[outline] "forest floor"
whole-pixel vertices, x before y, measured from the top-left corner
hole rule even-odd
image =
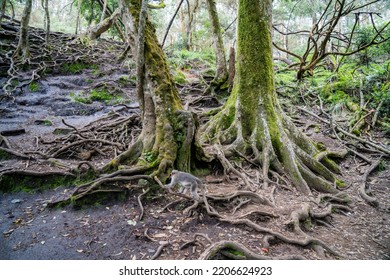
[[[70,205],[53,208],[46,207],[49,202],[70,193],[75,187],[71,185],[64,185],[51,189],[41,189],[31,182],[32,188],[26,191],[4,191],[0,180],[0,259],[150,259],[157,255],[159,259],[198,259],[207,245],[206,238],[193,242],[196,234],[207,236],[212,242],[227,241],[239,242],[256,253],[274,257],[297,254],[311,260],[322,258],[311,248],[289,244],[279,241],[273,243],[271,247],[265,249],[264,234],[243,225],[235,225],[210,216],[202,209],[188,213],[182,212],[191,203],[183,200],[167,208],[168,203],[176,201],[176,197],[162,193],[148,194],[143,198],[144,216],[139,220],[141,210],[137,198],[142,192],[136,189],[129,190],[126,195],[76,207]],[[7,138],[13,150],[23,152],[37,149],[39,145],[48,145],[76,128],[79,132],[90,123],[103,122],[109,118],[119,118],[138,112],[134,85],[123,76],[129,77],[129,71],[116,61],[119,51],[107,55],[105,64],[100,64],[97,69],[82,69],[73,74],[57,72],[48,74],[37,81],[37,89],[26,86],[14,93],[15,99],[2,102],[0,106],[0,130]],[[350,211],[333,213],[322,222],[314,221],[305,226],[306,234],[323,241],[346,259],[390,259],[390,171],[388,167],[371,173],[366,186],[379,202],[378,208],[368,205],[359,195],[358,189],[369,165],[351,154],[339,161],[342,173],[341,177],[349,187],[346,191],[352,201],[349,206]],[[234,201],[219,206],[237,216],[251,210],[263,210],[276,215],[259,217],[255,222],[289,236],[289,230],[285,223],[292,211],[300,208],[302,204],[308,202],[307,198],[291,188],[277,188],[271,193],[260,188],[259,193],[273,200],[278,211],[250,202],[235,211],[235,207],[243,201]],[[80,150],[71,155],[64,156],[58,165],[46,159],[32,160],[11,157],[0,161],[0,172],[12,169],[22,170],[29,169],[37,171],[61,171],[77,164],[78,160],[86,160],[96,167],[100,167],[112,158],[116,151],[112,149],[84,157]],[[337,139],[332,138],[328,127],[314,118],[297,112],[293,118],[304,127],[311,123],[316,124],[305,131],[316,141],[322,141],[329,149],[341,147]],[[209,195],[234,192],[243,188],[233,175],[232,181],[225,180],[223,174],[216,172],[201,178],[208,190]],[[109,101],[95,100],[80,103],[75,97],[88,98],[85,94],[101,85],[116,85],[117,98]],[[184,104],[200,92],[190,90],[195,87],[199,89],[199,83],[180,87]],[[330,259],[340,258],[326,252],[326,257]],[[6,77],[0,77],[1,85],[6,81]],[[252,168],[248,173],[257,176]]]

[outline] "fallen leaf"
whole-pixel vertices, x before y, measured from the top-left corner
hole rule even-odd
[[[127,224],[134,226],[138,223],[134,220],[127,220]]]
[[[82,253],[84,251],[82,249],[78,249],[76,250],[78,253]]]

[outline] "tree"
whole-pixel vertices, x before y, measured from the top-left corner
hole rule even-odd
[[[261,164],[264,182],[268,184],[268,175],[270,167],[288,176],[298,190],[305,194],[309,195],[312,188],[322,192],[338,193],[335,185],[343,185],[330,170],[338,172],[337,166],[325,156],[321,159],[315,158],[320,152],[316,145],[297,129],[288,117],[282,112],[275,93],[274,76],[272,60],[271,23],[272,9],[271,0],[239,0],[238,17],[236,75],[231,95],[220,112],[213,116],[205,127],[198,134],[201,142],[207,151],[223,162],[227,161],[223,158],[238,154],[250,154],[254,156],[256,163]]]
[[[228,78],[228,73],[225,52],[224,46],[222,38],[221,28],[215,1],[213,0],[206,0],[207,5],[211,24],[212,35],[213,39],[216,56],[216,73],[211,85],[212,90],[216,90],[225,84]]]
[[[145,66],[144,93],[140,97],[140,104],[143,104],[142,116],[143,122],[143,128],[141,134],[136,142],[131,148],[114,159],[105,167],[106,171],[124,164],[129,165],[133,164],[137,166],[136,169],[146,170],[155,169],[155,175],[161,176],[162,179],[166,179],[169,171],[175,165],[179,170],[190,171],[191,144],[194,137],[195,127],[195,123],[192,114],[189,112],[183,111],[179,96],[178,91],[172,78],[163,52],[158,42],[154,28],[149,19],[146,19],[144,44]],[[129,37],[129,43],[132,44],[131,49],[135,50],[139,47],[135,45],[137,41],[135,36],[138,32],[138,25],[140,10],[140,1],[134,0],[121,0],[120,2],[125,11],[125,16],[130,24]]]
[[[28,40],[28,27],[30,19],[31,12],[32,6],[32,0],[26,0],[24,9],[21,21],[19,40],[17,47],[14,53],[15,57],[20,55],[21,53],[22,55],[22,60],[26,60],[30,56]]]

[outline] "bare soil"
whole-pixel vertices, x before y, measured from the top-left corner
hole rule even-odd
[[[168,203],[176,201],[177,197],[161,192],[148,194],[142,197],[142,204],[145,209],[143,217],[140,221],[141,208],[136,198],[142,193],[142,189],[131,189],[118,198],[108,195],[106,200],[78,207],[68,206],[53,208],[46,207],[49,202],[70,193],[75,187],[66,185],[51,189],[41,190],[39,186],[29,192],[3,192],[0,182],[0,259],[150,259],[154,256],[160,259],[198,259],[208,244],[207,240],[200,238],[201,242],[187,243],[194,240],[195,234],[205,234],[213,243],[225,240],[241,243],[254,252],[275,258],[288,255],[299,255],[309,259],[323,259],[311,246],[298,246],[276,240],[267,249],[264,243],[265,234],[243,225],[236,225],[208,215],[204,208],[199,207],[188,213],[182,211],[192,203],[184,200],[167,207]],[[128,71],[114,64],[110,65],[101,65],[99,70],[104,74],[97,77],[92,70],[86,69],[77,74],[69,75],[54,73],[39,80],[39,90],[33,92],[26,86],[15,95],[15,100],[8,100],[0,105],[0,132],[23,129],[26,133],[7,137],[14,150],[23,151],[36,149],[36,138],[51,140],[55,139],[54,131],[58,128],[69,129],[62,120],[79,129],[121,108],[123,114],[136,111],[134,87],[130,85],[120,85],[119,78],[124,75],[129,75]],[[304,230],[306,234],[323,241],[345,259],[390,259],[390,171],[387,165],[369,175],[367,186],[370,193],[378,199],[379,207],[369,206],[359,195],[358,190],[365,172],[370,166],[356,156],[349,155],[339,162],[342,170],[342,178],[349,187],[345,192],[351,197],[350,211],[338,211],[325,218],[322,222],[314,219],[305,224]],[[267,189],[258,189],[260,194],[274,201],[275,208],[250,202],[235,210],[242,200],[234,200],[213,204],[215,208],[236,217],[253,210],[265,211],[275,216],[254,216],[256,223],[292,238],[295,236],[286,224],[292,212],[311,202],[291,187],[284,188],[271,183]],[[71,98],[71,93],[88,91],[98,83],[115,84],[122,90],[124,100],[132,109],[96,101],[89,104],[80,103]],[[242,184],[232,175],[229,182],[223,175],[216,171],[201,178],[208,190],[208,195],[232,193],[242,189]],[[305,132],[316,141],[321,141],[329,148],[340,148],[338,141],[332,138],[328,128],[313,118],[302,115],[294,116],[306,125],[310,123],[318,124],[320,131],[316,133],[312,128]],[[32,168],[39,171],[62,170],[43,161],[34,161],[11,158],[0,162],[0,172],[13,168],[20,169]],[[93,166],[100,166],[112,158],[114,152],[104,155],[96,155],[89,160]],[[255,169],[243,166],[243,170],[255,181],[257,173]],[[331,259],[341,258],[325,251],[325,257]],[[64,159],[64,163],[75,164],[75,160]],[[164,245],[162,252],[158,253],[160,245]],[[52,123],[46,126],[44,120],[48,120]],[[186,104],[187,94],[182,100]]]

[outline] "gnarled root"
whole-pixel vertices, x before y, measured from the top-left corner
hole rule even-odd
[[[236,156],[243,157],[261,167],[264,189],[270,184],[269,174],[274,170],[287,176],[296,188],[305,195],[310,195],[312,189],[325,193],[338,193],[337,187],[343,187],[344,183],[337,178],[334,173],[340,173],[339,167],[327,157],[334,155],[341,157],[345,156],[346,152],[338,153],[319,150],[317,146],[307,137],[302,132],[298,130],[287,116],[280,112],[280,120],[277,116],[272,120],[262,112],[250,135],[244,136],[244,126],[238,121],[240,117],[236,111],[234,120],[229,123],[229,115],[234,114],[230,111],[232,106],[225,106],[223,110],[215,116],[198,136],[209,157],[219,160],[226,171],[232,172],[243,181],[245,186],[252,190],[255,188],[227,159]],[[249,160],[249,156],[255,158]]]
[[[205,250],[201,255],[199,259],[203,260],[207,260],[212,259],[219,253],[223,254],[224,256],[232,259],[249,260],[271,260],[275,259],[284,260],[293,260],[306,259],[302,256],[298,256],[294,255],[288,256],[270,257],[256,253],[251,250],[242,244],[241,243],[224,240],[217,242],[212,244],[207,248]]]

